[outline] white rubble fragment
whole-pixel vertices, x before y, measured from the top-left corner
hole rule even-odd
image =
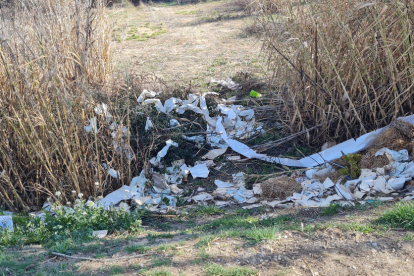
[[[398,190],[402,189],[406,181],[406,178],[404,177],[398,177],[394,178],[390,178],[387,182],[388,185],[394,190]]]
[[[330,205],[332,201],[334,201],[342,199],[342,196],[341,196],[337,194],[329,196],[326,198],[321,200],[320,204],[318,205],[321,207],[326,207]]]
[[[13,232],[14,231],[14,227],[12,217],[11,215],[2,215],[4,216],[0,216],[0,231],[1,233],[1,229],[7,229]]]
[[[157,93],[152,91],[143,90],[143,91],[140,95],[137,100],[138,103],[142,103],[146,98],[152,98],[156,96],[162,92]]]
[[[375,179],[377,177],[377,173],[372,171],[373,170],[365,169],[361,169],[361,174],[359,178],[359,180],[364,180]]]
[[[384,176],[380,176],[373,180],[374,184],[375,185],[371,188],[373,189],[380,192],[387,194],[392,192],[395,191],[391,188],[387,186],[387,181],[385,177]]]
[[[252,197],[248,199],[247,199],[245,203],[250,204],[256,203],[259,202],[260,199],[256,197]]]
[[[384,155],[385,153],[390,162],[397,161],[395,162],[400,162],[409,161],[410,159],[410,157],[407,150],[404,149],[397,152],[398,151],[394,151],[387,148],[383,148],[376,152],[375,156]]]
[[[328,177],[327,177],[323,183],[324,189],[328,189],[334,186],[335,185],[333,181]]]
[[[92,117],[94,118],[91,118],[89,126],[84,126],[85,131],[88,133],[92,132],[93,130],[95,134],[98,132],[97,125],[97,121],[96,117]]]
[[[227,151],[228,147],[224,147],[222,148],[214,149],[209,151],[208,153],[203,156],[201,157],[205,159],[210,159],[212,160],[222,155]]]
[[[203,161],[197,161],[196,160],[195,165],[204,164],[208,167],[206,168],[214,167],[216,165],[213,160],[207,160]]]
[[[152,122],[149,117],[147,117],[145,129],[145,131],[147,131],[153,128],[154,127]]]
[[[232,174],[233,182],[236,187],[240,187],[245,185],[245,177],[243,172],[238,172],[240,173]]]
[[[155,166],[159,166],[160,164],[161,159],[166,156],[167,153],[170,147],[173,146],[178,147],[178,144],[170,139],[166,141],[166,146],[164,146],[162,150],[158,152],[156,157],[153,157],[150,161],[151,164]]]
[[[347,200],[352,200],[354,199],[352,193],[347,188],[340,184],[335,184],[335,189],[338,195],[341,196]]]
[[[175,119],[170,119],[170,127],[176,127],[180,125],[179,121]]]
[[[313,178],[325,179],[326,178],[330,176],[334,171],[334,170],[331,165],[327,164],[327,167],[323,168],[319,170],[314,173]]]
[[[124,200],[128,200],[137,195],[139,195],[139,188],[124,185],[124,186],[113,192],[109,194],[98,202],[98,206],[105,208],[116,205],[120,202]]]
[[[191,168],[190,171],[191,174],[194,179],[197,178],[207,178],[209,174],[209,171],[206,164],[204,162],[203,164],[199,164]]]
[[[376,168],[375,170],[377,175],[380,176],[384,176],[385,174],[386,173],[384,168]]]
[[[204,202],[212,200],[213,198],[210,194],[206,193],[202,193],[192,197],[192,200],[196,202]]]
[[[111,169],[108,170],[108,174],[112,177],[116,179],[119,179],[120,177],[120,172],[111,168]]]
[[[402,173],[400,174],[406,177],[414,177],[414,162],[412,161],[408,163],[406,163],[406,167],[405,165],[404,171],[400,172]]]
[[[139,206],[141,206],[149,202],[152,198],[151,196],[146,196],[144,197],[134,197],[132,198],[132,202]]]
[[[144,194],[145,190],[146,183],[148,182],[147,178],[145,176],[145,172],[143,169],[140,174],[140,176],[134,177],[131,181],[130,185],[131,187],[135,187],[137,188],[137,192],[142,195]]]
[[[239,155],[235,155],[237,156],[231,155],[233,156],[227,156],[227,158],[226,159],[230,161],[234,161],[241,160],[241,156]]]
[[[306,177],[310,179],[314,178],[315,173],[318,171],[315,167],[314,169],[310,169],[305,172]]]
[[[361,190],[361,191],[365,192],[369,192],[374,186],[374,180],[372,179],[366,179],[368,180],[363,180],[360,185],[359,187]]]
[[[93,231],[92,234],[93,237],[98,238],[103,238],[107,236],[108,232],[108,230],[96,230],[98,231]]]
[[[154,172],[152,175],[152,179],[154,187],[161,189],[165,189],[169,188],[168,184],[166,182],[165,175],[162,175],[158,173]]]
[[[184,190],[179,188],[178,188],[177,184],[174,184],[170,186],[172,193],[177,194],[182,194]]]
[[[215,206],[220,207],[224,207],[230,205],[231,202],[226,201],[222,201],[218,200],[216,201],[215,202]]]
[[[257,183],[259,184],[254,184],[253,187],[253,191],[255,195],[260,195],[262,194],[261,183]]]
[[[234,185],[232,183],[224,182],[220,180],[215,180],[215,182],[214,182],[217,187],[220,188],[227,188],[234,187]]]
[[[256,204],[248,205],[241,208],[243,209],[248,209],[246,210],[257,208],[264,206],[263,205],[259,203],[260,204]]]

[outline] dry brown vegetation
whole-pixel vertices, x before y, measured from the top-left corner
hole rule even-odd
[[[92,135],[87,135],[82,126],[87,123],[93,106],[92,95],[96,89],[101,89],[107,82],[111,73],[110,29],[100,1],[83,1],[47,0],[37,1],[25,0],[8,10],[2,9],[1,26],[2,30],[0,56],[0,170],[4,172],[0,180],[0,204],[13,210],[42,205],[46,196],[54,196],[55,190],[69,193],[73,190],[90,194],[94,181],[101,180],[99,164],[107,154],[104,150],[107,146]]]
[[[317,125],[321,126],[307,137],[314,141],[321,141],[324,136],[336,139],[355,137],[390,123],[398,117],[412,112],[414,92],[413,87],[413,52],[412,35],[414,20],[414,2],[400,0],[363,2],[355,0],[346,0],[308,1],[300,2],[287,0],[278,2],[283,9],[277,14],[265,11],[259,21],[264,30],[265,41],[264,46],[269,55],[269,65],[273,68],[275,80],[279,87],[275,99],[282,104],[277,107],[281,117],[290,124],[292,133],[308,129]]]

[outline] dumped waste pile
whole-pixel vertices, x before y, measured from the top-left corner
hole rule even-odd
[[[391,125],[366,134],[356,139],[351,139],[299,160],[275,157],[259,154],[241,141],[258,134],[266,134],[262,123],[256,122],[254,109],[235,104],[235,97],[222,101],[218,104],[216,116],[211,116],[206,100],[207,95],[218,96],[218,93],[210,92],[199,95],[189,94],[187,99],[170,98],[163,103],[157,97],[160,93],[144,90],[138,98],[137,112],[146,106],[154,106],[157,111],[171,117],[169,122],[171,129],[180,127],[179,121],[170,116],[172,112],[179,115],[187,111],[198,114],[204,119],[206,132],[201,135],[182,135],[183,139],[192,143],[199,149],[204,142],[211,146],[211,150],[191,166],[181,159],[175,161],[167,168],[163,161],[171,147],[179,147],[179,144],[171,139],[167,140],[164,147],[149,161],[149,167],[133,178],[129,185],[125,185],[104,197],[89,204],[109,209],[121,209],[127,211],[131,208],[146,208],[151,211],[165,213],[177,208],[177,196],[183,197],[185,180],[190,176],[194,179],[208,177],[212,167],[220,168],[223,164],[216,164],[213,160],[229,151],[236,154],[227,157],[228,160],[255,159],[297,168],[292,175],[269,179],[261,183],[254,184],[252,189],[246,189],[246,175],[242,172],[232,174],[231,181],[215,180],[216,189],[211,193],[200,187],[189,196],[184,197],[184,202],[192,202],[198,204],[214,204],[220,207],[241,203],[247,209],[263,206],[277,208],[287,208],[295,206],[324,207],[334,202],[344,205],[353,205],[358,202],[363,203],[374,198],[385,201],[401,199],[410,201],[414,196],[414,186],[407,185],[414,176],[414,164],[408,150],[412,151],[412,140],[414,133],[414,115],[398,119]],[[96,116],[101,116],[112,133],[113,145],[117,152],[130,159],[134,157],[131,146],[127,144],[128,128],[119,126],[104,103],[94,109]],[[90,119],[90,125],[84,127],[86,132],[97,133],[97,117]],[[112,178],[121,178],[120,172],[114,168],[110,168],[105,164],[101,164]],[[154,125],[151,119],[147,117],[145,130],[150,132]],[[362,156],[356,153],[367,150]],[[47,202],[44,209],[50,207]]]
[[[165,174],[158,171],[164,167],[162,160],[168,153],[169,148],[180,146],[170,139],[161,151],[150,160],[151,168],[148,175],[143,172],[132,180],[130,186],[125,186],[110,194],[98,203],[105,208],[130,199],[134,206],[145,206],[153,211],[167,212],[176,206],[176,195],[181,195],[184,191],[178,187],[190,174],[194,178],[207,178],[211,167],[220,166],[212,161],[230,149],[240,156],[230,156],[231,159],[254,158],[265,161],[289,166],[310,168],[302,170],[296,170],[292,177],[285,176],[268,180],[263,183],[255,184],[251,190],[245,188],[245,174],[241,172],[232,175],[232,180],[226,182],[219,179],[215,180],[216,189],[212,193],[208,193],[202,188],[184,200],[200,204],[212,203],[221,207],[233,204],[245,204],[245,208],[254,208],[260,206],[280,207],[284,208],[293,206],[324,207],[335,201],[341,204],[354,204],[358,201],[369,200],[380,193],[393,196],[379,197],[380,200],[394,200],[404,186],[414,175],[414,163],[407,150],[396,151],[386,148],[377,150],[374,158],[386,158],[389,162],[382,167],[366,169],[356,167],[357,175],[353,176],[352,154],[370,148],[374,142],[376,146],[383,144],[387,137],[396,133],[394,129],[401,130],[405,128],[406,141],[412,135],[414,116],[402,118],[392,125],[367,134],[357,139],[352,139],[300,160],[272,157],[263,154],[259,154],[240,141],[258,133],[264,133],[263,125],[255,121],[254,110],[243,106],[233,104],[235,98],[224,100],[217,107],[219,115],[211,118],[205,96],[219,94],[211,92],[200,95],[189,94],[187,99],[170,98],[163,103],[155,97],[160,94],[144,90],[138,99],[139,106],[154,105],[157,111],[168,115],[173,111],[181,115],[187,110],[201,115],[205,121],[207,131],[205,135],[189,136],[183,135],[184,139],[193,142],[195,147],[200,147],[200,144],[206,142],[213,148],[191,167],[183,160],[177,160],[169,167],[165,168]],[[342,166],[333,162],[340,157],[350,165]],[[150,130],[153,126],[151,118],[147,118],[146,130]],[[404,200],[410,198],[414,195],[413,191],[406,191]],[[172,128],[179,125],[177,120],[171,119],[170,123]],[[152,189],[148,188],[146,176],[151,179]],[[272,189],[279,192],[269,194]],[[393,143],[397,142],[393,136]]]

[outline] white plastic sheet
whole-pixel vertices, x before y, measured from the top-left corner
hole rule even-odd
[[[92,117],[94,118],[91,118],[89,126],[84,126],[85,131],[89,133],[93,131],[95,132],[93,133],[97,133],[98,129],[97,128],[97,121],[96,117]]]
[[[0,231],[1,233],[1,229],[9,229],[10,231],[14,231],[14,227],[12,217],[11,215],[6,215],[4,216],[0,216]]]
[[[190,169],[190,172],[194,179],[197,178],[207,178],[209,174],[209,171],[207,167],[207,164],[203,163],[204,164],[199,164],[195,166]]]
[[[233,150],[246,157],[259,159],[267,162],[276,163],[288,166],[303,167],[314,167],[323,164],[328,161],[332,161],[341,157],[343,152],[346,155],[351,153],[355,153],[363,150],[371,146],[374,140],[388,128],[389,126],[368,133],[356,139],[351,139],[327,149],[323,151],[301,159],[299,160],[295,160],[287,158],[272,157],[262,154],[257,153],[246,145],[238,141],[229,138],[222,123],[222,118],[219,117],[216,124],[216,132],[221,133],[221,137]],[[401,120],[414,124],[414,115],[410,115],[410,116],[398,118]]]
[[[156,157],[153,157],[150,161],[151,164],[155,166],[159,166],[160,164],[161,159],[166,156],[167,153],[170,147],[173,146],[178,147],[178,144],[174,142],[170,139],[167,141],[166,142],[166,146],[164,146],[162,150],[159,152],[158,152]]]

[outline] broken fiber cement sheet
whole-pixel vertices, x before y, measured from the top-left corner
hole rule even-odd
[[[257,153],[246,145],[238,141],[229,138],[222,123],[222,117],[219,117],[216,124],[216,132],[221,133],[221,137],[227,144],[231,148],[238,153],[249,158],[254,158],[268,162],[281,164],[282,165],[298,167],[314,167],[339,158],[342,157],[342,152],[346,155],[364,150],[371,146],[374,140],[390,126],[387,126],[363,135],[355,140],[356,139],[350,139],[337,145],[323,151],[301,159],[297,160],[287,158],[271,157],[264,154],[259,154]],[[414,115],[409,115],[411,116],[397,118],[397,120],[402,120],[412,124],[414,124]]]

